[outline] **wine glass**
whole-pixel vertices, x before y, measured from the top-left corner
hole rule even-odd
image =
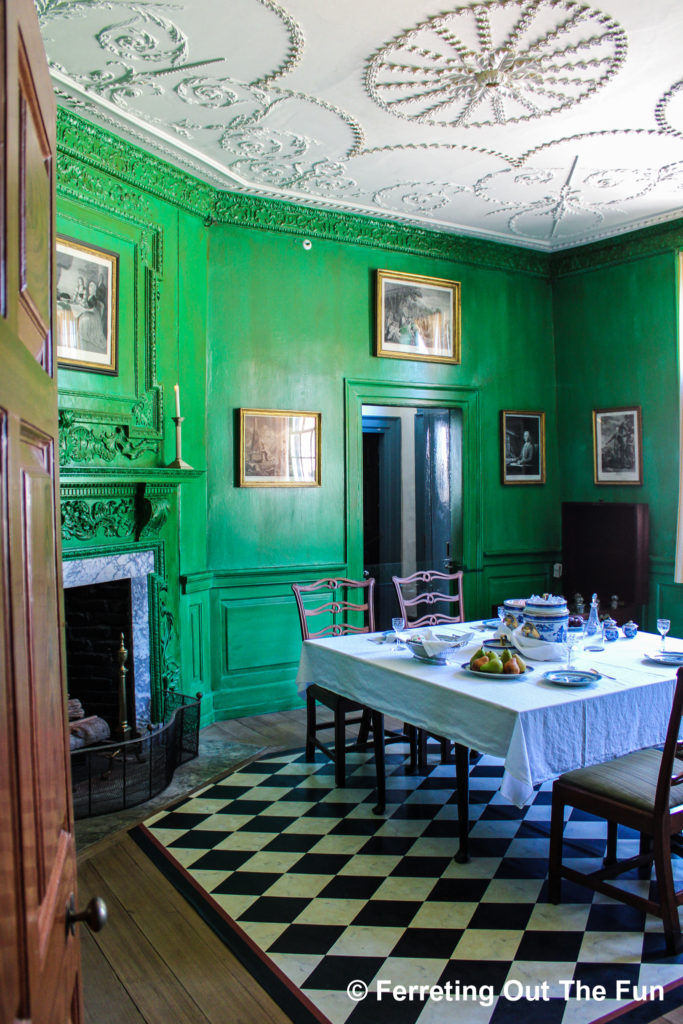
[[[399,616],[392,618],[392,628],[393,628],[395,637],[394,642],[400,650],[402,646],[401,639],[399,634],[405,627],[405,621],[404,617]]]
[[[663,618],[659,618],[657,621],[657,629],[661,636],[661,644],[660,651],[665,652],[665,638],[670,629],[671,624],[670,620]]]
[[[499,629],[502,629],[505,624],[506,610],[504,606],[497,606],[497,612],[500,623]]]

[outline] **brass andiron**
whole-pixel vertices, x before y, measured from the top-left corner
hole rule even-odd
[[[130,738],[130,728],[127,721],[127,711],[126,678],[128,671],[126,664],[128,652],[124,644],[124,634],[120,633],[120,647],[118,651],[118,661],[119,665],[118,674],[118,717],[119,723],[116,732],[116,740],[126,740]]]

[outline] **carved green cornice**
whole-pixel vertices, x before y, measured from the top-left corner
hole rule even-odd
[[[550,258],[550,270],[552,278],[557,278],[586,270],[679,250],[683,247],[683,217],[663,224],[653,226],[624,234],[599,242],[554,254]]]
[[[436,231],[374,217],[306,207],[280,200],[269,199],[228,192],[217,192],[214,217],[217,222],[285,232],[292,234],[410,253],[421,256],[494,268],[544,275],[548,273],[548,258],[546,254],[501,243]]]
[[[78,196],[81,187],[94,196],[118,193],[124,208],[141,208],[142,199],[119,184],[108,186],[97,173],[178,206],[211,222],[254,228],[414,254],[426,257],[539,275],[548,274],[548,254],[525,248],[423,228],[386,219],[300,205],[282,200],[248,195],[214,188],[156,156],[61,107],[57,119],[57,179],[59,191]]]
[[[57,180],[60,181],[60,163],[64,156],[68,156],[114,176],[134,187],[166,201],[172,202],[190,212],[203,217],[209,217],[213,209],[215,190],[198,179],[139,147],[114,135],[108,131],[59,106],[57,120]]]

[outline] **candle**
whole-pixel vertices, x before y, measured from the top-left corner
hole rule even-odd
[[[175,401],[176,417],[180,418],[180,410],[179,389],[179,385],[177,382],[174,386],[175,397]]]

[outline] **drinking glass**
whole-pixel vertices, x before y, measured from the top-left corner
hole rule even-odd
[[[670,629],[671,621],[660,617],[657,621],[657,629],[661,636],[661,644],[660,651],[665,652],[665,638]]]
[[[505,624],[506,610],[504,606],[498,606],[497,611],[498,617],[500,621],[500,628],[502,628]]]
[[[573,666],[574,651],[577,644],[582,638],[582,630],[573,630],[569,629],[567,633],[566,642],[566,669],[570,670]]]
[[[398,649],[402,649],[402,643],[399,634],[405,627],[405,619],[402,617],[394,617],[392,620],[392,627],[394,631],[395,637],[394,641]]]

